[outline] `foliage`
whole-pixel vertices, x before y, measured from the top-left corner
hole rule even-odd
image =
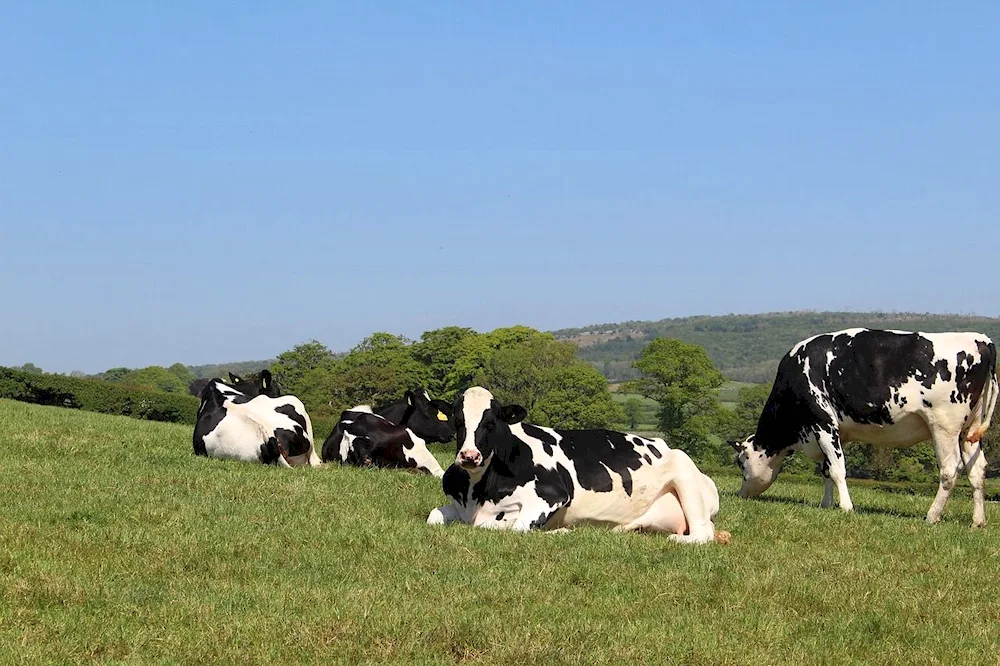
[[[29,362],[21,366],[18,366],[11,368],[25,373],[38,375],[45,374],[43,370],[39,367],[34,364]]]
[[[722,414],[716,391],[726,380],[715,368],[703,348],[675,339],[659,338],[645,347],[634,365],[642,374],[641,378],[628,383],[624,388],[655,400],[660,404],[659,424],[669,444],[683,449],[697,459],[719,452],[719,445],[710,440],[710,435],[717,430]]]
[[[524,326],[515,326],[504,328],[499,328],[487,333],[464,337],[455,347],[455,361],[445,378],[443,395],[444,399],[452,399],[461,391],[475,384],[476,378],[497,350],[511,348],[534,339],[554,340],[552,335]]]
[[[630,429],[636,429],[644,411],[643,404],[641,400],[633,395],[626,399],[623,405],[625,416],[625,422]]]
[[[611,398],[603,376],[589,365],[575,358],[575,347],[570,344],[557,342],[549,336],[543,334],[530,337],[518,344],[500,347],[487,356],[473,383],[489,388],[502,404],[519,404],[528,410],[527,420],[549,426],[574,429],[607,427],[624,419],[623,409]]]
[[[194,423],[199,404],[198,399],[185,393],[171,394],[141,389],[123,385],[113,385],[98,380],[75,378],[51,374],[37,375],[0,367],[0,397],[39,404],[67,407],[150,420]]]
[[[413,358],[422,364],[426,369],[427,382],[425,387],[433,396],[452,399],[446,379],[455,364],[463,341],[479,335],[470,328],[452,326],[425,332],[421,337],[421,341],[413,345],[410,350]]]
[[[117,383],[170,393],[187,393],[190,379],[186,381],[176,372],[160,366],[149,366],[141,369],[132,370],[123,374],[117,379]],[[173,367],[179,366],[186,371],[186,366],[177,364]]]
[[[381,332],[362,340],[346,357],[336,363],[332,376],[331,398],[337,411],[360,404],[380,405],[400,399],[404,391],[427,384],[427,369],[411,355],[411,342],[404,337]]]
[[[722,500],[717,526],[733,533],[732,546],[682,547],[654,534],[621,534],[595,527],[558,535],[424,525],[427,512],[442,502],[441,480],[394,471],[339,467],[289,470],[193,457],[188,427],[0,401],[0,428],[8,439],[0,450],[3,621],[0,625],[0,662],[14,664],[71,663],[172,663],[611,664],[753,664],[992,663],[1000,652],[995,595],[998,505],[987,505],[988,529],[971,531],[968,486],[957,487],[942,525],[921,524],[935,489],[918,489],[918,494],[881,492],[862,482],[851,483],[856,515],[818,509],[823,484],[781,477],[760,502],[736,498],[737,478],[716,476]]]
[[[278,355],[278,359],[269,367],[273,376],[288,393],[297,395],[307,389],[302,380],[308,372],[321,368],[331,368],[334,363],[334,356],[326,346],[314,339],[308,342],[299,344],[292,349]]]

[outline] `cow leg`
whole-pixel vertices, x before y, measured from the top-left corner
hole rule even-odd
[[[546,524],[566,503],[558,501],[554,504],[550,504],[545,500],[538,498],[537,502],[533,501],[522,505],[516,520],[511,524],[510,529],[517,531],[528,531],[534,529],[543,529]]]
[[[962,467],[959,452],[959,435],[937,426],[931,426],[931,432],[939,465],[939,489],[931,506],[926,516],[927,522],[936,523],[940,521],[945,505],[956,483]]]
[[[973,527],[984,527],[986,522],[985,517],[985,480],[987,464],[981,445],[977,443],[971,443],[963,441],[963,451],[966,464],[965,469],[973,490]]]
[[[444,472],[437,460],[429,450],[426,445],[420,442],[416,442],[411,448],[407,449],[404,444],[403,454],[407,461],[415,465],[417,469],[427,472],[437,478],[443,478]]]
[[[447,525],[453,522],[460,520],[459,514],[456,508],[452,503],[432,510],[428,516],[426,523],[429,525]]]
[[[833,506],[834,498],[833,494],[834,488],[834,483],[830,476],[829,463],[823,459],[821,469],[822,475],[824,479],[824,491],[823,498],[821,502],[821,508],[828,508]]]
[[[831,432],[821,430],[815,434],[817,443],[825,458],[825,465],[829,478],[825,480],[824,497],[823,502],[827,501],[828,487],[830,504],[832,504],[832,488],[836,486],[840,508],[847,513],[853,511],[853,503],[850,497],[846,481],[847,476],[845,458],[838,431],[835,427]]]

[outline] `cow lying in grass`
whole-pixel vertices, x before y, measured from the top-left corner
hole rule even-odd
[[[784,459],[796,450],[821,463],[825,481],[822,507],[832,506],[834,486],[843,511],[854,509],[847,487],[843,443],[855,441],[890,447],[907,447],[929,439],[933,441],[940,470],[940,487],[925,519],[937,523],[960,473],[966,471],[973,489],[973,525],[985,525],[984,485],[986,462],[980,441],[990,423],[998,397],[995,344],[980,333],[917,333],[863,329],[851,329],[816,336],[799,342],[780,360],[774,384],[754,434],[745,441],[733,443],[744,480],[739,496],[757,497],[775,481]]]
[[[440,478],[444,475],[443,469],[427,448],[426,442],[447,442],[455,435],[450,416],[451,406],[442,401],[432,400],[423,388],[406,392],[403,399],[374,410],[363,405],[344,411],[334,429],[324,442],[322,449],[322,460],[354,465],[418,469]]]
[[[197,455],[278,465],[284,467],[318,465],[320,461],[314,449],[312,424],[306,411],[300,400],[293,396],[272,397],[265,395],[251,397],[215,378],[203,389],[193,436],[193,452]]]
[[[729,533],[715,531],[713,522],[719,508],[719,495],[713,480],[700,472],[685,452],[668,448],[663,440],[604,430],[558,430],[521,423],[527,412],[518,405],[501,406],[487,389],[473,386],[457,399],[454,410],[457,439],[457,458],[444,475],[443,488],[451,503],[431,511],[427,524],[446,524],[459,521],[486,528],[521,530],[562,528],[585,523],[611,525],[617,531],[659,531],[682,543],[729,542]]]

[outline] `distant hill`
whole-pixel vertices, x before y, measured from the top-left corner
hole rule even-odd
[[[648,342],[657,337],[676,338],[703,346],[714,363],[730,380],[767,383],[773,379],[778,360],[798,341],[816,334],[853,327],[869,327],[934,332],[972,330],[984,333],[1000,341],[1000,318],[972,316],[905,313],[787,312],[749,315],[700,316],[654,321],[633,321],[552,331],[557,339],[572,341],[580,347],[579,356],[591,363],[612,382],[634,379],[637,375],[631,364]]]

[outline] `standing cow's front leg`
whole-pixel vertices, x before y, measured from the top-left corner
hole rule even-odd
[[[832,488],[836,486],[840,508],[847,513],[853,511],[853,503],[850,497],[846,481],[846,462],[840,438],[839,431],[835,426],[830,426],[831,430],[819,430],[815,435],[817,443],[825,458],[824,464],[828,477],[825,481],[823,504],[829,506],[832,502]]]
[[[821,465],[821,473],[824,479],[824,491],[823,498],[821,502],[821,508],[830,508],[833,504],[834,485],[830,475],[830,469],[829,462],[825,459],[823,459]]]

